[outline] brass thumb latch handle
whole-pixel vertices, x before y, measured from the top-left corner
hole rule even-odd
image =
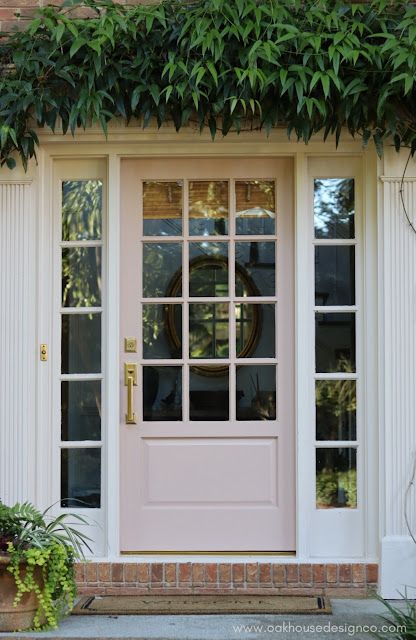
[[[136,415],[134,409],[134,386],[137,386],[137,365],[133,363],[124,363],[124,383],[127,388],[127,412],[125,416],[126,424],[137,424]]]

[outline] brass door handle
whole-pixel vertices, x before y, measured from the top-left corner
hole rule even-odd
[[[126,424],[137,424],[136,415],[134,409],[134,386],[137,386],[137,365],[133,363],[125,363],[124,368],[124,382],[127,387],[127,412],[125,416]]]

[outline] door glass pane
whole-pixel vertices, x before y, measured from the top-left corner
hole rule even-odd
[[[204,242],[202,243],[189,243],[189,255],[190,259],[189,270],[189,295],[192,297],[215,297],[228,296],[228,243],[223,243]]]
[[[194,303],[189,305],[189,353],[191,358],[224,358],[228,357],[229,351],[229,340],[228,336],[229,318],[229,307],[228,303]]]
[[[224,235],[228,233],[228,217],[229,213],[228,196],[228,181],[189,181],[189,235]]]
[[[62,251],[62,305],[66,307],[97,307],[101,306],[101,248],[97,247],[89,247],[87,248],[64,248]]]
[[[347,239],[354,238],[355,234],[354,223],[355,212],[354,179],[346,178],[314,179],[314,204],[315,238],[328,238]]]
[[[355,305],[355,247],[351,246],[315,246],[315,303],[318,306],[329,305]]]
[[[143,358],[181,359],[182,355],[182,305],[174,305],[144,304],[142,309],[143,331]]]
[[[274,181],[260,180],[247,180],[245,181],[236,181],[235,187],[236,191],[236,234],[254,235],[275,234],[275,186]]]
[[[254,304],[243,303],[235,305],[236,337],[236,349],[237,357],[275,357],[275,308],[273,304]]]
[[[96,313],[87,315],[79,314],[62,314],[61,335],[62,373],[101,373],[101,314]]]
[[[220,421],[229,419],[229,384],[228,367],[224,367],[220,374],[217,367],[213,366],[206,366],[202,371],[197,368],[192,367],[190,371],[190,419],[197,421]]]
[[[236,260],[236,295],[240,297],[253,296],[274,296],[276,292],[275,261],[275,242],[237,242],[235,246]]]
[[[236,378],[236,394],[237,420],[276,420],[276,367],[269,365],[243,365],[237,367]]]
[[[315,318],[316,340],[316,371],[324,373],[327,372],[354,372],[356,364],[355,359],[355,313],[316,313]]]
[[[61,439],[66,441],[97,440],[101,439],[101,381],[63,381],[61,384]]]
[[[316,450],[316,504],[317,508],[341,508],[346,507],[353,508],[357,508],[357,457],[355,448],[322,448]]]
[[[71,180],[62,182],[62,241],[100,240],[102,236],[102,180]]]
[[[316,383],[316,440],[356,440],[356,380],[318,380]]]
[[[61,450],[61,506],[77,509],[82,508],[99,508],[101,495],[101,448],[90,448],[80,449],[75,448]]]
[[[143,296],[148,298],[157,297],[180,297],[182,294],[182,245],[178,243],[145,243],[143,246]]]
[[[168,235],[170,236],[182,234],[182,181],[165,182],[161,181],[147,181],[143,183],[143,234],[152,236],[157,235]]]
[[[143,366],[143,418],[147,421],[165,421],[169,420],[178,421],[182,420],[182,368],[176,366],[170,367],[156,366]]]

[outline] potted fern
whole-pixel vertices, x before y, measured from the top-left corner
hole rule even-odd
[[[78,524],[87,524],[86,519],[74,514],[62,514],[56,517],[49,516],[50,508],[42,513],[32,504],[28,502],[7,506],[0,501],[0,631],[12,631],[28,629],[56,628],[60,617],[72,609],[76,592],[76,586],[74,576],[74,563],[77,558],[83,558],[83,546],[88,547],[89,538],[75,529],[68,521],[69,519]]]

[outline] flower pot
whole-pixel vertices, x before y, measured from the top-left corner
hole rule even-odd
[[[10,559],[6,556],[0,556],[0,632],[17,631],[32,628],[34,616],[38,607],[38,600],[34,591],[23,594],[17,606],[13,604],[17,593],[17,589],[13,575],[8,570]],[[26,565],[22,562],[21,569],[21,574],[24,575]],[[35,577],[40,578],[40,572],[37,567],[35,573]]]

